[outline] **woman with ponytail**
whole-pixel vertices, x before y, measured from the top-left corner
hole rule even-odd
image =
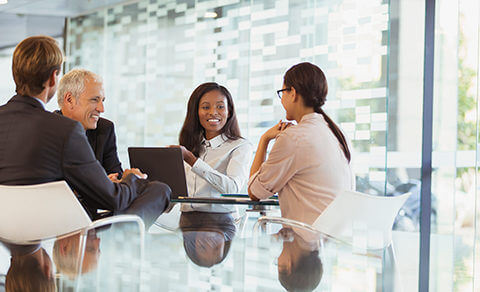
[[[267,198],[278,192],[280,206],[283,217],[311,224],[333,200],[340,190],[350,190],[355,188],[353,175],[350,165],[351,156],[346,139],[339,127],[326,115],[322,108],[326,100],[328,89],[326,78],[321,69],[315,65],[305,62],[293,66],[285,73],[282,89],[277,91],[286,112],[286,120],[296,120],[297,126],[289,123],[280,122],[263,134],[259,142],[257,151],[250,172],[250,178],[248,186],[249,196],[255,200]],[[277,139],[267,159],[266,154],[269,142],[273,139]]]

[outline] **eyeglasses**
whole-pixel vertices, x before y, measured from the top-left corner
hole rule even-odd
[[[277,90],[277,94],[280,99],[282,99],[283,93],[285,91],[289,91],[292,89],[290,88],[287,88],[283,89]]]

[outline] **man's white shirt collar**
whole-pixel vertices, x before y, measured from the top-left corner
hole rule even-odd
[[[39,99],[40,98],[32,97],[35,99],[40,102],[40,103],[42,106],[45,111],[46,109],[46,105],[43,100]]]

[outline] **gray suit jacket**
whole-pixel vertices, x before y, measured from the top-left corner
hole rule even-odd
[[[16,95],[6,104],[0,107],[0,184],[13,185],[25,185],[64,180],[84,199],[87,206],[90,210],[103,209],[118,211],[126,209],[143,189],[147,183],[131,174],[126,177],[122,183],[112,183],[108,178],[103,168],[96,158],[88,142],[83,128],[80,123],[59,115],[45,111],[39,101],[31,97]]]

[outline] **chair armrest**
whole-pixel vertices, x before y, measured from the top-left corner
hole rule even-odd
[[[95,221],[91,223],[88,227],[88,229],[91,229],[100,227],[109,224],[121,223],[126,222],[136,222],[141,230],[145,230],[145,226],[143,220],[139,217],[135,215],[116,215],[114,216],[106,217]]]
[[[279,217],[267,216],[263,216],[259,218],[258,217],[257,223],[254,225],[261,224],[272,223],[276,223],[288,225],[293,227],[297,227],[308,231],[316,233],[320,233],[319,231],[313,228],[313,226],[295,220]]]

